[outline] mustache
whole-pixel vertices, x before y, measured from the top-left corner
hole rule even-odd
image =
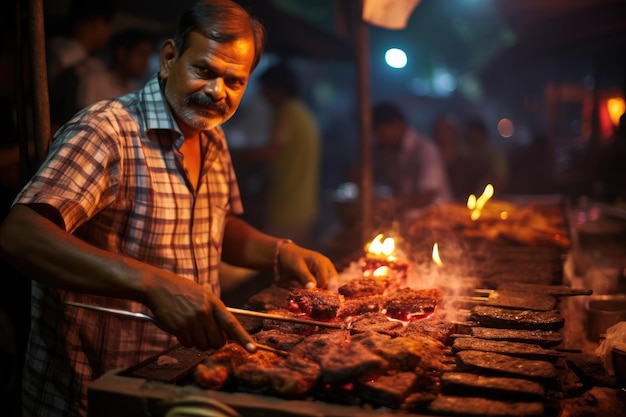
[[[216,102],[210,97],[202,93],[195,93],[188,97],[187,101],[189,104],[193,104],[201,106],[207,108],[207,110],[211,110],[216,111],[223,115],[227,113],[229,109],[229,106],[222,102]]]

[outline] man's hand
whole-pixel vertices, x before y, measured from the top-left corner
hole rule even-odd
[[[162,329],[176,336],[180,343],[186,347],[195,347],[201,350],[216,349],[224,345],[227,340],[235,341],[252,353],[256,352],[256,346],[252,338],[245,330],[233,314],[228,311],[226,307],[220,299],[202,286],[184,278],[175,276],[175,278],[166,280],[167,284],[154,286],[149,292],[146,304],[156,316]]]
[[[306,289],[315,287],[324,288],[328,285],[330,279],[336,276],[337,272],[332,262],[325,256],[318,252],[301,247],[293,243],[289,242],[283,244],[278,255],[278,260],[279,272],[296,277]]]

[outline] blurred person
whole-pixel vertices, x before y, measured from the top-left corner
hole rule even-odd
[[[453,200],[461,202],[465,202],[469,195],[476,192],[475,185],[480,180],[477,176],[483,169],[482,165],[475,162],[469,157],[467,147],[462,140],[461,133],[461,128],[458,119],[452,114],[444,113],[435,117],[431,126],[431,135],[435,142],[439,147],[445,165]]]
[[[205,0],[196,2],[182,14],[175,36],[162,42],[159,71],[138,91],[88,106],[57,131],[47,158],[17,196],[0,228],[0,249],[3,259],[31,280],[31,325],[23,375],[23,416],[87,416],[87,385],[108,371],[128,368],[178,343],[202,350],[221,347],[229,340],[242,344],[250,353],[257,351],[253,340],[220,300],[219,265],[221,259],[239,266],[274,271],[278,277],[293,279],[293,285],[326,287],[329,277],[337,273],[329,258],[284,239],[261,233],[237,217],[243,210],[227,144],[221,125],[235,113],[264,48],[265,30],[261,23],[233,0]],[[160,325],[127,319],[67,305],[66,300],[153,314]]]
[[[263,209],[261,227],[264,232],[287,237],[306,246],[314,245],[313,233],[319,210],[319,193],[321,150],[321,138],[318,123],[311,109],[299,96],[299,87],[297,77],[293,69],[283,62],[267,68],[258,78],[263,96],[274,110],[268,145],[260,149],[234,152],[234,159],[239,162],[264,160],[267,164],[267,175],[263,195]]]
[[[155,35],[148,31],[140,29],[127,29],[113,35],[110,42],[111,61],[109,66],[105,68],[98,67],[84,73],[78,83],[76,94],[76,104],[78,108],[83,108],[100,100],[112,98],[129,93],[140,87],[145,77],[150,63],[150,59],[157,48]]]
[[[91,1],[73,0],[68,7],[68,32],[51,37],[48,41],[46,50],[49,91],[51,124],[53,133],[77,111],[82,107],[76,103],[76,92],[79,80],[84,73],[94,71],[105,71],[107,66],[104,60],[100,54],[108,44],[113,32],[113,21],[117,12],[117,4],[115,0],[95,0]]]
[[[438,204],[450,201],[452,197],[445,166],[441,153],[435,143],[429,138],[408,124],[405,114],[394,104],[390,102],[379,102],[372,109],[372,121],[374,137],[373,168],[374,183],[378,186],[388,186],[391,192],[392,204],[397,212],[409,215],[412,210],[430,204]]]
[[[479,118],[471,118],[465,122],[465,137],[469,152],[469,157],[473,166],[480,170],[475,172],[476,176],[473,180],[476,183],[472,185],[473,193],[482,193],[486,184],[492,184],[496,192],[506,192],[509,185],[509,164],[507,154],[502,150],[491,143],[488,130],[484,121]]]

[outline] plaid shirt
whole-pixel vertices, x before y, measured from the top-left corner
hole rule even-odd
[[[139,91],[111,100],[102,101],[82,111],[60,130],[53,141],[49,155],[37,173],[19,194],[14,202],[23,204],[44,203],[55,208],[63,218],[66,230],[97,247],[131,257],[198,282],[219,294],[218,272],[225,217],[228,213],[241,214],[242,205],[227,145],[221,127],[203,133],[204,162],[196,193],[191,189],[184,172],[180,150],[183,138],[165,102],[156,76]],[[174,344],[176,340],[152,324],[117,317],[64,305],[64,299],[148,313],[143,305],[123,300],[77,294],[53,289],[32,281],[32,325],[23,378],[23,416],[85,416],[87,411],[87,390],[89,382],[110,370],[123,369],[136,364]]]

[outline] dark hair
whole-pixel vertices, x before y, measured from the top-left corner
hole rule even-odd
[[[406,117],[398,107],[394,104],[390,102],[380,102],[373,107],[372,116],[372,124],[374,128],[390,123],[399,121],[404,123],[406,121]]]
[[[136,28],[131,28],[115,33],[112,37],[110,43],[112,51],[120,48],[131,49],[143,42],[151,42],[156,44],[157,36],[150,31]]]
[[[282,91],[287,95],[291,97],[297,96],[298,92],[298,80],[293,70],[285,63],[280,63],[265,70],[259,77],[259,82],[262,86],[267,87],[276,88]]]
[[[181,54],[186,50],[190,33],[198,32],[210,39],[220,43],[226,43],[244,37],[252,35],[255,43],[255,54],[252,69],[257,66],[265,46],[266,31],[263,25],[258,19],[252,16],[240,5],[230,0],[199,0],[183,13],[180,19],[174,41],[178,50]]]
[[[73,27],[78,24],[93,19],[101,18],[108,22],[112,22],[118,10],[118,5],[116,0],[74,0],[70,2],[68,18],[70,27]]]

